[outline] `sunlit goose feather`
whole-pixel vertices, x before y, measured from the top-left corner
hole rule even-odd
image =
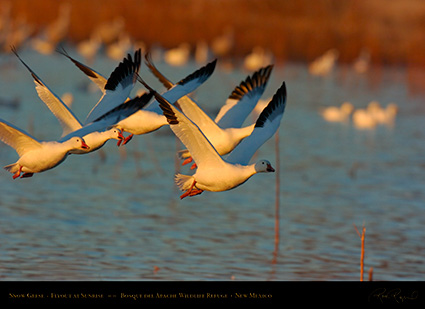
[[[69,55],[64,48],[62,48],[57,50],[58,52],[66,57],[76,65],[81,71],[85,73],[88,78],[97,85],[102,92],[103,93],[105,93],[105,86],[107,82],[107,79],[102,75],[93,69],[89,67],[78,61]]]
[[[68,106],[62,101],[60,97],[55,94],[50,89],[41,79],[20,57],[17,52],[15,48],[11,49],[21,62],[28,70],[31,74],[34,81],[36,90],[40,98],[46,105],[51,111],[59,121],[63,129],[62,136],[64,136],[72,132],[81,128],[82,126],[81,122],[80,122]]]
[[[74,137],[62,142],[51,141],[47,142],[40,141],[38,140],[4,120],[0,119],[0,140],[16,150],[20,158],[17,162],[3,167],[9,172],[14,174],[13,179],[17,178],[23,173],[22,177],[30,177],[35,173],[42,172],[55,167],[65,160],[70,150],[72,150],[89,148],[82,137]]]
[[[254,164],[247,164],[257,149],[268,139],[273,135],[279,126],[285,108],[286,100],[286,91],[285,82],[281,87],[276,93],[272,100],[257,120],[255,129],[250,138],[244,139],[226,159],[222,158],[199,128],[179,110],[158,94],[154,93],[156,98],[159,102],[162,110],[168,121],[173,132],[189,150],[198,167],[195,174],[193,176],[177,174],[175,178],[176,183],[182,191],[186,191],[181,197],[193,196],[201,193],[205,190],[210,191],[224,191],[232,189],[242,184],[255,174],[261,172],[275,172],[268,160],[261,160]]]
[[[18,58],[30,72],[34,80],[34,81],[38,95],[59,121],[63,130],[62,137],[60,141],[64,141],[74,136],[82,136],[90,148],[73,150],[70,153],[81,154],[95,151],[105,144],[110,139],[122,140],[124,137],[118,128],[111,128],[106,125],[102,127],[101,125],[96,126],[97,131],[93,130],[94,127],[87,128],[87,126],[83,126],[81,123],[64,102],[52,91],[48,87],[34,71],[20,58],[15,49],[12,50]]]
[[[144,109],[140,110],[129,117],[117,123],[116,127],[124,131],[132,134],[126,138],[125,143],[135,134],[137,135],[146,134],[154,131],[165,125],[168,125],[167,119],[164,116],[156,100],[155,100]],[[216,60],[202,67],[186,77],[169,90],[162,94],[162,96],[171,102],[175,102],[181,97],[194,91],[210,77],[215,68]],[[140,77],[138,80],[144,83]]]
[[[263,93],[273,66],[269,66],[254,73],[251,79],[250,76],[237,87],[235,88],[226,104],[222,108],[217,118],[223,120],[223,125],[212,120],[198,105],[191,97],[185,96],[179,99],[175,104],[189,119],[195,123],[214,146],[217,152],[221,155],[227,154],[235,148],[243,138],[249,136],[254,128],[254,124],[241,128],[243,122],[254,107],[259,98]],[[165,77],[154,65],[149,55],[146,55],[146,63],[151,71],[162,83],[165,87],[170,88],[175,85]],[[178,153],[181,159],[191,158],[189,150],[183,150]],[[192,161],[188,160],[184,163]],[[221,119],[226,116],[226,119]]]
[[[154,101],[145,108],[138,111],[129,117],[117,123],[115,127],[119,128],[122,132],[128,132],[132,134],[126,138],[123,144],[127,143],[132,138],[133,134],[138,135],[149,133],[154,131],[165,125],[169,125],[167,121],[158,105],[158,102]],[[215,60],[200,68],[180,81],[162,95],[171,102],[174,102],[183,96],[195,90],[209,78],[214,71],[216,64],[216,60]],[[106,79],[94,70],[70,57],[69,55],[65,54],[77,67],[102,89],[106,84]]]
[[[91,123],[86,125],[80,129],[69,134],[60,140],[69,138],[72,136],[84,136],[88,144],[95,148],[92,151],[96,150],[103,146],[108,139],[114,138],[119,140],[118,146],[124,138],[118,124],[122,121],[130,117],[146,106],[154,95],[151,93],[146,93],[123,103]],[[81,151],[74,151],[71,153],[81,153]],[[116,138],[117,134],[119,138]]]
[[[270,65],[260,69],[249,76],[243,81],[233,90],[225,104],[220,110],[214,121],[221,128],[240,128],[245,120],[257,103],[265,89],[274,65]],[[183,112],[187,116],[199,126],[202,126],[202,121],[206,121],[208,125],[210,117],[206,115],[193,99],[187,96],[183,96],[178,102],[178,106]],[[175,85],[157,69],[153,63],[150,54],[145,54],[145,63],[154,75],[168,90]]]
[[[108,79],[104,87],[104,94],[98,102],[89,113],[85,121],[85,124],[92,122],[106,113],[118,106],[128,98],[132,89],[133,89],[136,82],[141,62],[141,49],[139,49],[135,52],[134,61],[130,54],[119,64]],[[83,71],[87,74],[89,72]]]
[[[256,122],[253,132],[238,145],[226,158],[226,160],[233,163],[248,164],[255,152],[269,139],[273,136],[278,129],[286,107],[286,100],[287,96],[285,83],[280,87],[277,91],[267,106],[263,109]]]
[[[249,76],[236,87],[235,88],[215,118],[215,122],[222,128],[241,127],[246,118],[253,110],[264,92],[272,70],[274,65],[270,65],[256,71],[252,76]]]

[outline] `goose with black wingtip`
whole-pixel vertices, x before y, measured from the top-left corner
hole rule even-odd
[[[248,164],[254,154],[262,144],[268,140],[278,130],[286,105],[286,86],[284,82],[270,102],[259,116],[254,129],[250,136],[244,139],[226,158],[222,158],[198,126],[160,95],[147,85],[148,89],[153,93],[169,123],[170,127],[175,134],[187,148],[190,152],[197,166],[196,174],[190,175],[175,174],[175,181],[179,189],[186,192],[179,197],[182,199],[189,196],[194,196],[200,194],[204,191],[210,191],[217,192],[230,190],[241,185],[254,175],[263,172],[267,173],[275,171],[271,164],[268,160],[260,160],[256,163]]]

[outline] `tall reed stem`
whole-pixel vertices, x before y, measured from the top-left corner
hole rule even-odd
[[[279,245],[280,235],[280,228],[279,224],[280,218],[279,214],[280,206],[280,160],[279,139],[279,132],[277,131],[275,135],[275,145],[276,167],[276,171],[275,192],[275,246],[275,258],[274,262],[276,262],[278,249]]]
[[[364,223],[361,236],[356,226],[354,225],[355,228],[358,235],[361,239],[361,248],[360,265],[360,281],[363,281],[364,267],[364,261],[365,237],[365,233],[366,229],[364,225]]]

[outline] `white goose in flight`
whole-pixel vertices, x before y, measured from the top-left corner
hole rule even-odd
[[[113,109],[128,99],[135,85],[141,65],[141,49],[139,48],[134,54],[134,61],[130,54],[127,54],[127,57],[123,59],[111,74],[107,80],[98,73],[91,69],[81,64],[69,56],[63,49],[59,52],[67,57],[94,82],[101,88],[103,95],[97,103],[88,114],[84,124],[87,124],[92,122]]]
[[[194,175],[188,175],[176,174],[175,179],[176,183],[181,190],[186,192],[179,197],[182,199],[188,196],[200,195],[204,190],[218,192],[232,189],[242,184],[255,174],[262,172],[275,172],[269,161],[265,160],[261,160],[254,164],[249,164],[250,160],[259,147],[273,135],[279,127],[286,105],[286,87],[284,82],[267,106],[259,116],[254,129],[250,136],[246,138],[224,159],[223,159],[197,125],[160,95],[147,86],[149,90],[153,92],[170,125],[170,127],[175,134],[189,150],[198,167]]]
[[[67,105],[63,102],[61,98],[55,94],[27,64],[20,58],[15,49],[12,50],[18,58],[29,71],[34,80],[36,86],[36,90],[40,98],[57,118],[62,126],[63,131],[61,141],[68,139],[72,136],[82,136],[90,148],[82,150],[72,150],[71,153],[78,154],[82,154],[95,151],[104,145],[110,139],[116,139],[120,141],[125,140],[120,129],[106,125],[103,127],[99,125],[96,126],[97,130],[92,130],[88,129],[88,124],[83,125],[77,118]],[[105,85],[109,85],[107,90],[105,90],[101,100],[99,101],[112,102],[115,100],[121,100],[121,104],[125,101],[134,85],[128,85],[132,75],[137,73],[140,63],[140,50],[135,57],[139,59],[136,63],[132,62],[130,55],[115,69],[110,78],[106,81]],[[111,111],[108,110],[104,113],[106,114]],[[91,129],[96,127],[90,126]]]
[[[234,89],[214,120],[207,115],[191,97],[185,96],[181,98],[175,103],[171,101],[176,106],[192,121],[194,122],[208,139],[220,155],[224,155],[230,152],[245,138],[250,135],[254,128],[254,124],[244,127],[242,125],[246,118],[254,108],[265,89],[271,73],[273,66],[270,65],[257,71],[251,76],[249,76]],[[145,54],[145,62],[150,70],[168,90],[175,85],[163,75],[154,65],[149,54]],[[180,158],[185,160],[182,165],[192,162],[192,159],[189,151],[185,149],[178,152]],[[192,168],[196,167],[195,163]]]
[[[138,111],[129,117],[116,124],[115,127],[120,129],[123,132],[128,132],[131,134],[123,141],[122,146],[129,142],[134,135],[140,135],[149,133],[157,130],[163,126],[168,125],[167,119],[163,114],[156,101],[154,101],[145,108]],[[178,82],[178,83],[170,87],[168,91],[162,94],[169,101],[174,102],[183,96],[194,91],[209,78],[214,71],[216,64],[216,60],[215,60],[202,67]],[[107,81],[102,75],[91,68],[74,59],[66,53],[60,52],[67,57],[84,73],[101,89],[104,89]],[[117,143],[121,144],[121,140]]]
[[[17,162],[6,166],[4,168],[11,173],[13,173],[13,179],[33,176],[34,173],[39,173],[54,168],[65,160],[69,152],[73,150],[82,150],[90,148],[81,137],[73,137],[63,142],[51,141],[40,141],[30,135],[4,120],[0,119],[0,140],[11,147],[14,148],[20,157]]]

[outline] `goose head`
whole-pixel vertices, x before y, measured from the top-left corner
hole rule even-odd
[[[122,133],[122,132],[119,128],[113,127],[106,131],[105,132],[110,139],[113,139],[120,140],[120,141],[125,139],[125,138]]]
[[[72,137],[72,138],[68,140],[68,143],[72,149],[82,149],[87,150],[91,148],[86,144],[86,143],[83,138],[79,137]]]
[[[275,170],[272,166],[270,162],[267,160],[259,160],[255,165],[255,170],[257,173],[262,172],[267,172],[265,173],[271,172],[275,172]]]

